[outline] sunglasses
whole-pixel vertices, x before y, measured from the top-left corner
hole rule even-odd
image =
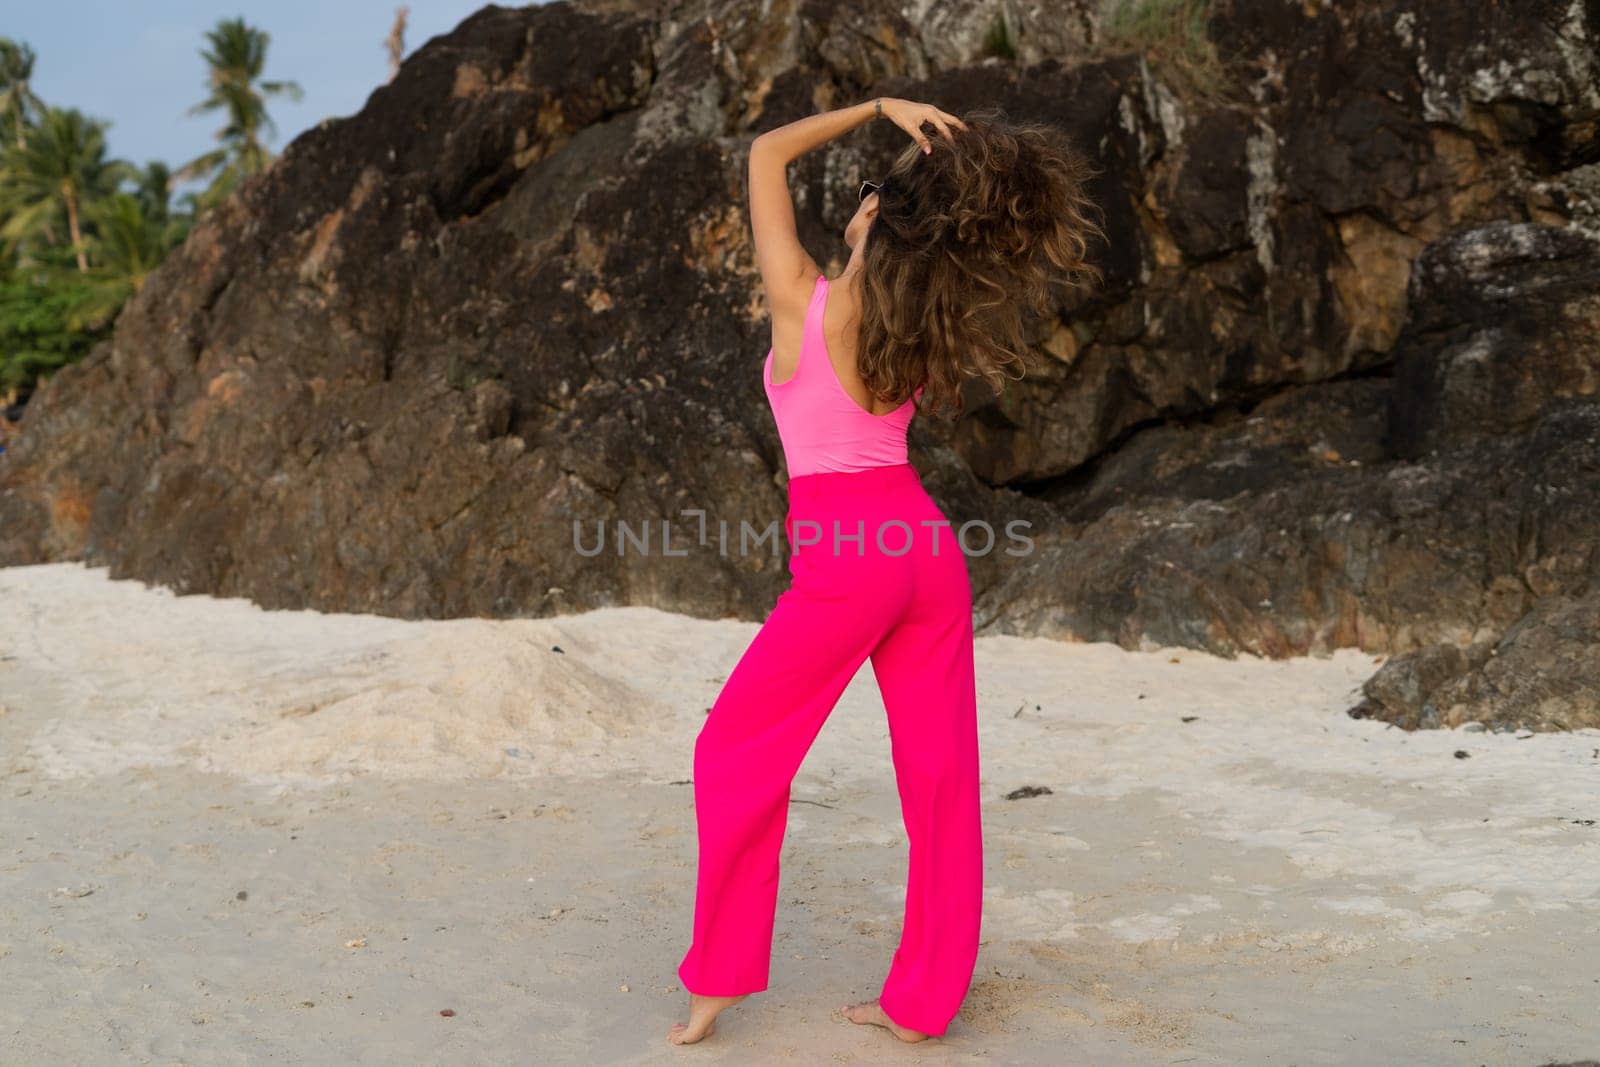
[[[863,181],[858,192],[858,201],[864,201],[869,194],[878,192],[881,187],[881,183],[870,181]]]

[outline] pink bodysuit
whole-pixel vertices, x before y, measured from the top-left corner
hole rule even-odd
[[[765,390],[777,424],[790,478],[821,472],[852,472],[907,462],[906,433],[915,410],[913,398],[887,414],[876,416],[863,409],[845,390],[832,365],[826,345],[823,320],[830,280],[819,274],[806,312],[797,370],[792,377],[778,384],[772,378],[773,352],[770,347],[762,370]]]

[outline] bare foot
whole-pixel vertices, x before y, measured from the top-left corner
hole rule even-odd
[[[745,998],[748,994],[733,996],[705,996],[690,993],[690,1018],[688,1023],[676,1023],[669,1030],[668,1040],[675,1044],[693,1044],[714,1033],[714,1020],[721,1011]]]
[[[888,1017],[879,1004],[878,1000],[869,1001],[843,1007],[842,1011],[846,1018],[855,1023],[878,1025],[891,1030],[897,1038],[908,1043],[914,1043],[927,1039],[930,1035],[923,1032],[901,1026]]]

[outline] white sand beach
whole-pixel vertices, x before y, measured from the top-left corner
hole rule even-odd
[[[1283,662],[992,636],[977,641],[986,872],[984,938],[972,990],[946,1037],[911,1047],[838,1017],[835,1005],[875,996],[898,937],[906,855],[882,706],[865,667],[826,725],[794,784],[770,988],[725,1013],[705,1043],[677,1048],[664,1037],[688,1001],[674,974],[689,934],[696,852],[690,769],[698,725],[758,624],[624,608],[539,620],[406,621],[368,615],[264,611],[247,601],[182,595],[73,563],[0,569],[0,1064],[322,1064],[991,1063],[1020,1064],[1539,1064],[1600,1055],[1600,730],[1546,735],[1404,730],[1344,715],[1378,658],[1355,651]]]

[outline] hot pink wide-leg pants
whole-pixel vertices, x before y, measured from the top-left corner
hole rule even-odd
[[[886,707],[894,768],[910,850],[902,935],[880,993],[880,1006],[893,1021],[928,1034],[942,1034],[959,1009],[974,972],[980,930],[983,878],[971,595],[966,563],[955,533],[908,463],[857,472],[812,474],[791,478],[785,530],[791,546],[790,583],[724,685],[696,741],[693,776],[699,855],[692,943],[677,971],[686,989],[702,995],[735,995],[767,989],[779,880],[779,862],[793,777],[845,687],[869,656]]]

